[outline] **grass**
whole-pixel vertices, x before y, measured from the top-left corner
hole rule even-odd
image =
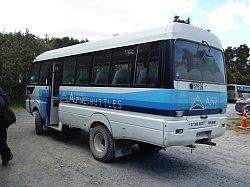
[[[242,119],[240,118],[236,118],[238,119],[234,119],[228,120],[228,124],[227,129],[236,131],[237,132],[244,134],[250,134],[250,128],[248,129],[242,129],[237,127],[240,126],[241,126],[241,121]],[[250,126],[250,117],[247,118],[247,124],[249,128]]]
[[[22,109],[23,107],[23,103],[21,102],[11,102],[10,107],[12,109]]]

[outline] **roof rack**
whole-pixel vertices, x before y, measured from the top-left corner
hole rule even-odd
[[[181,17],[176,15],[174,17],[174,21],[173,22],[183,23],[186,24],[190,24],[190,18],[189,18],[185,20],[178,19]]]

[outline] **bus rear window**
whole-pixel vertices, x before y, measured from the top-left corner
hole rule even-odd
[[[193,81],[212,82],[221,83],[225,83],[225,75],[223,55],[221,51],[215,48],[211,48],[207,45],[200,43],[188,42],[190,41],[177,40],[176,44],[175,61],[175,68],[176,66],[175,73],[176,79],[180,79]]]

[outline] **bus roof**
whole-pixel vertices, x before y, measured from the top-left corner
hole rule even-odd
[[[193,41],[200,42],[203,40],[207,41],[209,45],[218,48],[222,50],[222,46],[219,40],[216,36],[209,32],[200,28],[195,27],[187,24],[179,23],[173,23],[167,26],[149,30],[145,31],[128,34],[114,36],[101,41],[83,43],[67,47],[57,49],[48,51],[41,54],[35,58],[34,62],[47,60],[86,53],[115,48],[143,43],[156,41],[170,39],[185,39]]]

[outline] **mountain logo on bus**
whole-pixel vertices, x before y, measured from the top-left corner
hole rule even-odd
[[[204,106],[203,105],[200,98],[198,97],[200,96],[197,96],[193,104],[192,105],[190,110],[204,110]]]

